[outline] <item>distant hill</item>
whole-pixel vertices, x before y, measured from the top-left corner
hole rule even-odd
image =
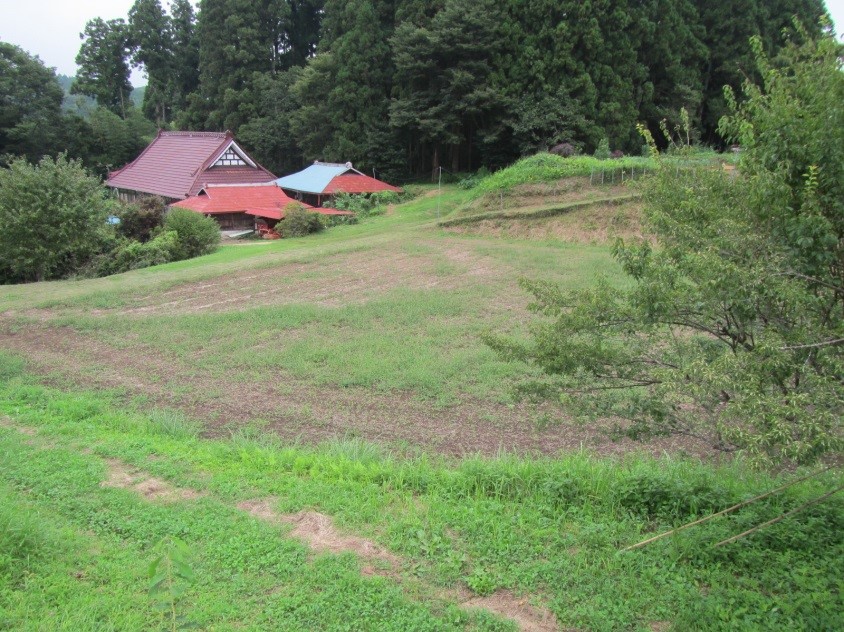
[[[65,95],[62,105],[63,111],[77,114],[85,118],[96,108],[96,102],[93,98],[83,95],[77,95],[71,94],[70,89],[76,77],[58,74],[57,78],[65,93]],[[136,107],[140,108],[143,102],[146,86],[143,86],[134,88],[130,96]]]
[[[141,86],[133,89],[133,90],[130,96],[132,100],[136,107],[140,108],[143,102],[144,97],[146,89],[146,86]]]

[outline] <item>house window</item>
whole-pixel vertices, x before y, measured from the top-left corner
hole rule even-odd
[[[218,159],[214,166],[226,167],[227,166],[245,166],[246,164],[240,156],[233,150],[229,149]]]

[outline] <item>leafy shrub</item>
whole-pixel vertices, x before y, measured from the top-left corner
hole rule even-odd
[[[319,214],[307,211],[301,204],[290,204],[285,210],[285,218],[280,222],[281,234],[284,236],[299,237],[322,231],[324,227],[323,223],[320,219]]]
[[[600,160],[605,160],[610,158],[610,150],[609,143],[608,139],[604,136],[599,143],[594,153],[594,157]]]
[[[353,211],[357,218],[362,219],[373,216],[382,215],[386,212],[386,205],[398,202],[399,198],[398,194],[391,192],[384,192],[365,195],[338,194],[334,199],[332,203],[335,209]]]
[[[163,198],[156,196],[145,197],[134,203],[124,204],[117,214],[120,220],[117,229],[118,233],[128,238],[143,242],[149,241],[156,230],[163,224],[166,208]]]
[[[473,174],[458,182],[459,187],[466,190],[474,188],[481,181],[490,175],[489,170],[484,166],[479,169]]]
[[[707,481],[692,482],[660,475],[646,474],[632,477],[621,482],[615,491],[619,504],[635,515],[648,519],[661,519],[669,521],[685,520],[691,517],[715,512],[729,505],[732,501],[725,490],[713,486]]]
[[[23,282],[62,278],[74,273],[91,260],[100,250],[103,233],[111,232],[105,221],[110,207],[100,180],[89,175],[79,162],[67,159],[63,154],[56,159],[46,157],[36,165],[31,165],[23,159],[12,160],[7,169],[0,169],[0,271],[3,282]]]
[[[325,228],[330,228],[336,226],[357,224],[359,220],[356,215],[319,215],[319,218]]]
[[[399,195],[400,200],[398,201],[401,203],[407,202],[416,198],[420,196],[424,193],[426,189],[418,185],[414,185],[410,184],[403,187],[401,192]]]
[[[114,250],[98,259],[98,263],[94,271],[95,276],[105,276],[167,263],[174,260],[175,254],[179,249],[177,232],[173,231],[165,231],[146,243],[132,240],[123,240]]]
[[[213,219],[187,209],[173,208],[165,216],[163,227],[164,232],[175,232],[177,236],[177,242],[172,252],[173,256],[172,260],[176,261],[204,255],[214,251],[220,243],[220,233],[218,224]]]

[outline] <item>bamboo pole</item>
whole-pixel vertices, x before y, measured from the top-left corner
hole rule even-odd
[[[814,473],[795,480],[787,484],[758,496],[734,505],[714,514],[705,517],[652,537],[636,544],[621,549],[621,552],[637,549],[658,540],[696,525],[703,523],[720,516],[731,512],[786,489],[796,484],[814,477],[829,470],[831,468],[825,468]]]
[[[733,542],[761,529],[781,521],[782,520],[809,507],[819,503],[844,489],[843,485],[817,498],[807,502],[800,506],[788,512],[737,535],[717,543],[714,548],[720,547]]]

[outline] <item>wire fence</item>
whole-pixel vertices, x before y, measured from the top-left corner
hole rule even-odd
[[[590,186],[623,184],[631,182],[636,179],[646,176],[649,170],[645,165],[637,169],[634,165],[628,168],[592,169],[590,173]]]

